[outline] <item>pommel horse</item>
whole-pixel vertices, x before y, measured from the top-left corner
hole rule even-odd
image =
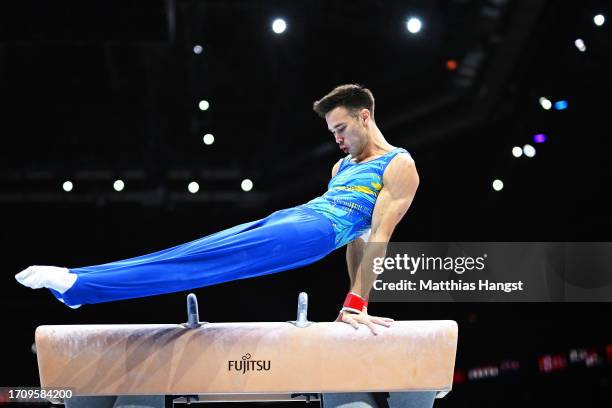
[[[358,330],[342,322],[315,323],[307,321],[307,294],[299,294],[297,320],[289,322],[239,323],[200,323],[196,297],[192,293],[187,296],[188,322],[183,324],[77,325],[39,326],[34,332],[41,388],[72,389],[73,398],[50,401],[65,404],[67,408],[80,407],[121,407],[120,399],[144,398],[151,407],[171,407],[176,401],[189,403],[257,401],[318,401],[323,393],[436,391],[439,399],[451,390],[457,343],[458,329],[455,321],[394,321],[390,328],[380,327],[378,336],[374,336],[366,326],[360,326]]]

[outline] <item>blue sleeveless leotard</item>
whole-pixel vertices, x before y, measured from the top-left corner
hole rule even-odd
[[[335,239],[336,247],[340,247],[350,242],[364,233],[371,227],[372,216],[377,197],[383,185],[383,174],[390,161],[399,153],[408,153],[404,148],[396,148],[373,160],[361,163],[352,163],[350,154],[341,161],[337,174],[329,182],[327,192],[305,204],[309,208],[313,209],[327,218],[331,221],[336,235]]]

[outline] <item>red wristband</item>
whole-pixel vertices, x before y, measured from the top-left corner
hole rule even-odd
[[[368,301],[357,294],[353,292],[349,292],[346,297],[343,306],[342,310],[351,311],[350,312],[361,313],[365,307],[367,309]]]

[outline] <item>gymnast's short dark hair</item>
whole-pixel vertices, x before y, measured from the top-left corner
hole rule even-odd
[[[328,113],[337,107],[345,107],[352,116],[357,116],[359,110],[364,108],[369,110],[372,117],[374,117],[374,108],[375,104],[373,94],[369,89],[357,84],[347,84],[338,86],[322,98],[313,103],[313,109],[322,119]]]

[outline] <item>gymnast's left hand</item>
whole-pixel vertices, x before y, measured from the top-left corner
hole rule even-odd
[[[371,331],[373,335],[378,335],[377,325],[386,327],[390,327],[394,320],[391,318],[372,316],[367,313],[367,309],[365,309],[360,313],[352,313],[344,311],[340,312],[335,322],[343,322],[349,324],[356,329],[358,329],[360,324],[366,325]]]

